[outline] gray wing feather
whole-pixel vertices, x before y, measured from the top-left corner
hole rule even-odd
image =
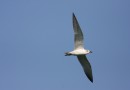
[[[75,15],[74,14],[73,12],[73,25],[74,33],[74,37],[75,49],[79,48],[83,48],[83,34],[77,20]]]
[[[83,68],[84,71],[86,75],[91,82],[93,82],[93,79],[91,66],[86,56],[84,55],[81,55],[77,56],[78,59]]]

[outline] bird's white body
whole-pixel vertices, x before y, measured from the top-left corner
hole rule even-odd
[[[73,55],[84,55],[89,54],[89,50],[86,50],[83,48],[79,49],[76,49],[70,52],[69,53]]]

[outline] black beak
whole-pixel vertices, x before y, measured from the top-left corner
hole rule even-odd
[[[92,51],[89,52],[92,53]]]

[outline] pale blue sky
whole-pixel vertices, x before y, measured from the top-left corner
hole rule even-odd
[[[0,0],[0,90],[129,90],[130,88],[130,0]],[[92,66],[93,71],[94,83],[92,83],[88,80],[83,71],[81,66],[75,56],[67,57],[64,56],[64,52],[73,50],[73,39],[72,14],[74,12],[78,20],[83,32],[85,41],[85,47],[93,51],[93,53],[87,56]]]

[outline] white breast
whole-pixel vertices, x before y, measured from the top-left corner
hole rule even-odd
[[[77,49],[71,52],[70,53],[74,55],[84,55],[89,53],[84,49]]]

